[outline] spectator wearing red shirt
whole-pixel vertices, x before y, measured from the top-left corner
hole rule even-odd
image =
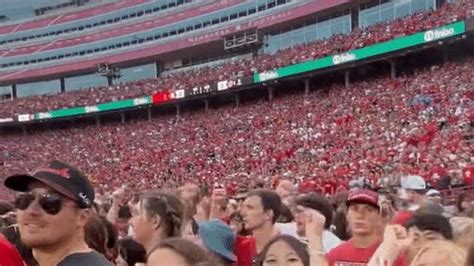
[[[1,235],[0,236],[0,265],[11,266],[21,266],[25,265],[23,262],[21,257],[17,250]]]
[[[353,189],[350,193],[346,202],[348,209],[347,219],[353,236],[346,242],[332,249],[327,256],[328,260],[329,266],[352,265],[366,265],[383,240],[384,220],[380,211],[379,198],[377,193],[366,189]],[[403,258],[398,258],[394,265],[405,265]]]
[[[241,236],[237,237],[234,249],[234,253],[237,257],[237,266],[252,266],[258,255],[269,242],[273,238],[279,234],[278,230],[274,227],[276,220],[280,214],[282,202],[278,194],[273,191],[265,189],[258,189],[249,192],[243,204],[241,212],[246,229],[252,232],[252,236],[245,237]]]
[[[474,165],[468,165],[470,166],[466,166],[463,170],[463,178],[465,185],[470,185],[468,186],[474,185]]]

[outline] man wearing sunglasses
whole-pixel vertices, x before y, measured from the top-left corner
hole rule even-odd
[[[17,220],[22,242],[33,251],[33,256],[40,266],[47,265],[69,266],[80,265],[89,265],[93,266],[112,265],[101,255],[88,247],[84,238],[84,228],[91,214],[91,207],[94,200],[94,190],[86,177],[77,169],[59,161],[53,161],[45,166],[38,168],[30,174],[14,175],[5,179],[5,186],[19,192],[15,203],[17,210]]]

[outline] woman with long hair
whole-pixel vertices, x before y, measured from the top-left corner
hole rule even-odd
[[[138,206],[136,215],[132,217],[130,222],[133,233],[133,238],[144,247],[148,254],[150,254],[151,250],[162,240],[173,237],[178,237],[181,235],[181,231],[183,216],[183,205],[179,199],[179,198],[171,194],[163,192],[149,192],[144,194],[141,198]]]

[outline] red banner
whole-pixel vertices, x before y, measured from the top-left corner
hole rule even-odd
[[[157,92],[152,95],[152,102],[153,104],[157,104],[167,102],[172,100],[171,93],[168,91],[160,91],[162,92]]]

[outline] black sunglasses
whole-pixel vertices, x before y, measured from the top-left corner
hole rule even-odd
[[[61,210],[63,206],[63,201],[60,195],[55,193],[45,193],[41,194],[29,192],[21,193],[17,195],[15,202],[15,207],[20,210],[26,210],[38,197],[38,202],[41,207],[47,214],[54,215],[58,214]]]

